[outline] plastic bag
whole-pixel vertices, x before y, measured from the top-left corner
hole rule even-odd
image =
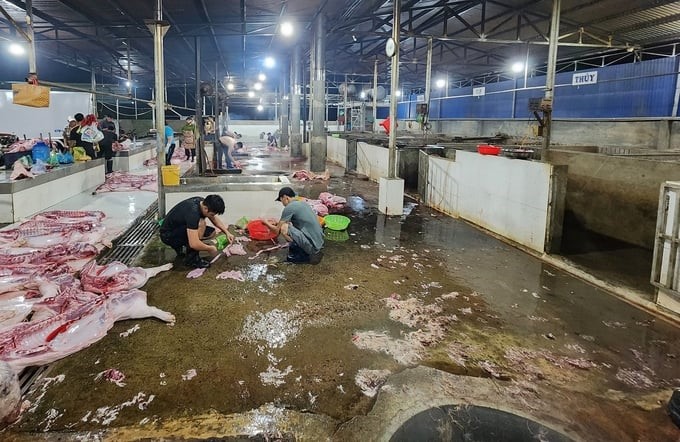
[[[74,162],[74,159],[72,154],[68,152],[64,153],[57,153],[56,157],[59,164],[69,164]]]
[[[94,125],[90,125],[85,127],[81,129],[81,139],[86,142],[92,143],[96,143],[100,141],[104,138],[104,134]]]
[[[235,224],[239,229],[245,229],[248,223],[249,223],[249,219],[244,216],[245,217],[241,217]]]
[[[58,158],[58,154],[53,149],[50,153],[49,159],[48,160],[48,164],[51,166],[57,166],[59,163]]]
[[[75,161],[87,161],[93,159],[89,156],[88,156],[84,148],[79,146],[77,146],[73,148],[73,157]]]
[[[37,159],[31,169],[31,172],[37,175],[40,174],[46,173],[46,163],[39,159]]]
[[[33,163],[33,161],[30,155],[25,155],[21,157],[16,161],[19,161],[25,168],[29,169],[32,167]]]

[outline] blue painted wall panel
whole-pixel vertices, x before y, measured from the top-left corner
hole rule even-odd
[[[671,57],[634,63],[578,70],[584,72],[597,71],[597,83],[573,86],[572,79],[575,72],[561,72],[556,75],[553,117],[558,118],[610,118],[641,117],[671,117],[677,77],[678,58]],[[537,89],[521,89],[517,91],[514,101],[512,89],[516,86],[512,80],[485,85],[486,95],[479,97],[472,97],[472,87],[467,87],[449,90],[449,97],[434,101],[440,108],[438,113],[431,112],[431,119],[472,118],[511,118],[513,105],[516,119],[533,119],[532,113],[528,109],[529,98],[541,98],[544,94],[545,76],[527,78],[527,87],[537,87]],[[521,78],[516,81],[518,86],[523,86],[525,81]],[[434,91],[433,99],[442,92]],[[415,117],[414,108],[411,118]]]
[[[440,118],[441,106],[441,100],[431,100],[430,102],[429,119],[431,120],[435,120]]]

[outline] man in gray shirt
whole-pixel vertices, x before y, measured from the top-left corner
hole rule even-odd
[[[297,196],[291,187],[284,187],[280,189],[277,200],[285,206],[280,219],[275,225],[263,219],[264,224],[271,230],[281,235],[290,242],[288,258],[288,262],[318,264],[323,257],[324,235],[316,215],[310,206],[304,202],[293,199]]]

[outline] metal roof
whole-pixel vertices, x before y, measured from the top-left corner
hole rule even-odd
[[[285,64],[289,62],[292,47],[299,44],[307,55],[313,36],[312,23],[319,14],[323,14],[328,32],[325,36],[327,79],[340,82],[345,74],[358,78],[372,74],[374,61],[378,59],[381,82],[389,79],[389,61],[384,52],[384,42],[391,34],[393,1],[375,0],[164,0],[162,17],[171,26],[164,40],[167,84],[171,89],[195,81],[196,46],[201,48],[201,80],[214,81],[229,76],[242,83],[262,71],[270,75],[269,90],[278,86],[277,75],[285,69],[266,71],[261,64],[265,56],[272,55]],[[424,82],[428,38],[433,38],[433,72],[457,81],[488,75],[501,75],[509,70],[510,63],[528,57],[530,66],[545,65],[553,0],[401,0],[400,76],[404,85],[420,88]],[[153,86],[153,38],[145,22],[154,19],[156,0],[33,0],[32,4],[39,76],[45,80],[77,82],[89,82],[90,72],[94,69],[98,83],[124,82],[129,70],[135,84]],[[628,50],[633,52],[659,44],[680,42],[680,1],[562,0],[561,7],[559,59],[568,60]],[[0,6],[7,14],[0,17],[0,42],[21,40],[12,20],[25,29],[26,1],[0,0]],[[20,80],[28,69],[25,61],[8,61],[0,80]],[[293,38],[280,36],[280,25],[287,19],[297,28]]]

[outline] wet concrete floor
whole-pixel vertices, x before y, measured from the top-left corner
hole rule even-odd
[[[347,214],[353,220],[346,234],[327,241],[324,260],[317,266],[284,264],[285,250],[249,259],[267,243],[248,243],[249,256],[222,258],[200,278],[192,281],[172,250],[155,240],[149,244],[139,264],[148,267],[174,261],[177,267],[150,280],[145,287],[150,303],[177,316],[174,327],[152,319],[118,322],[105,338],[85,350],[52,365],[26,398],[32,403],[20,421],[2,435],[9,440],[64,439],[80,440],[239,439],[251,436],[256,440],[388,440],[404,419],[429,407],[451,404],[485,405],[527,416],[575,440],[677,441],[680,434],[664,410],[673,388],[680,385],[680,330],[467,224],[406,200],[407,216],[386,217],[376,212],[378,185],[334,170],[330,182],[294,183],[300,194],[315,198],[323,190],[348,198],[354,209]],[[97,374],[112,367],[126,374],[124,386],[95,379]],[[246,282],[214,279],[219,272],[235,269],[244,272]],[[269,170],[300,165],[274,159]]]

